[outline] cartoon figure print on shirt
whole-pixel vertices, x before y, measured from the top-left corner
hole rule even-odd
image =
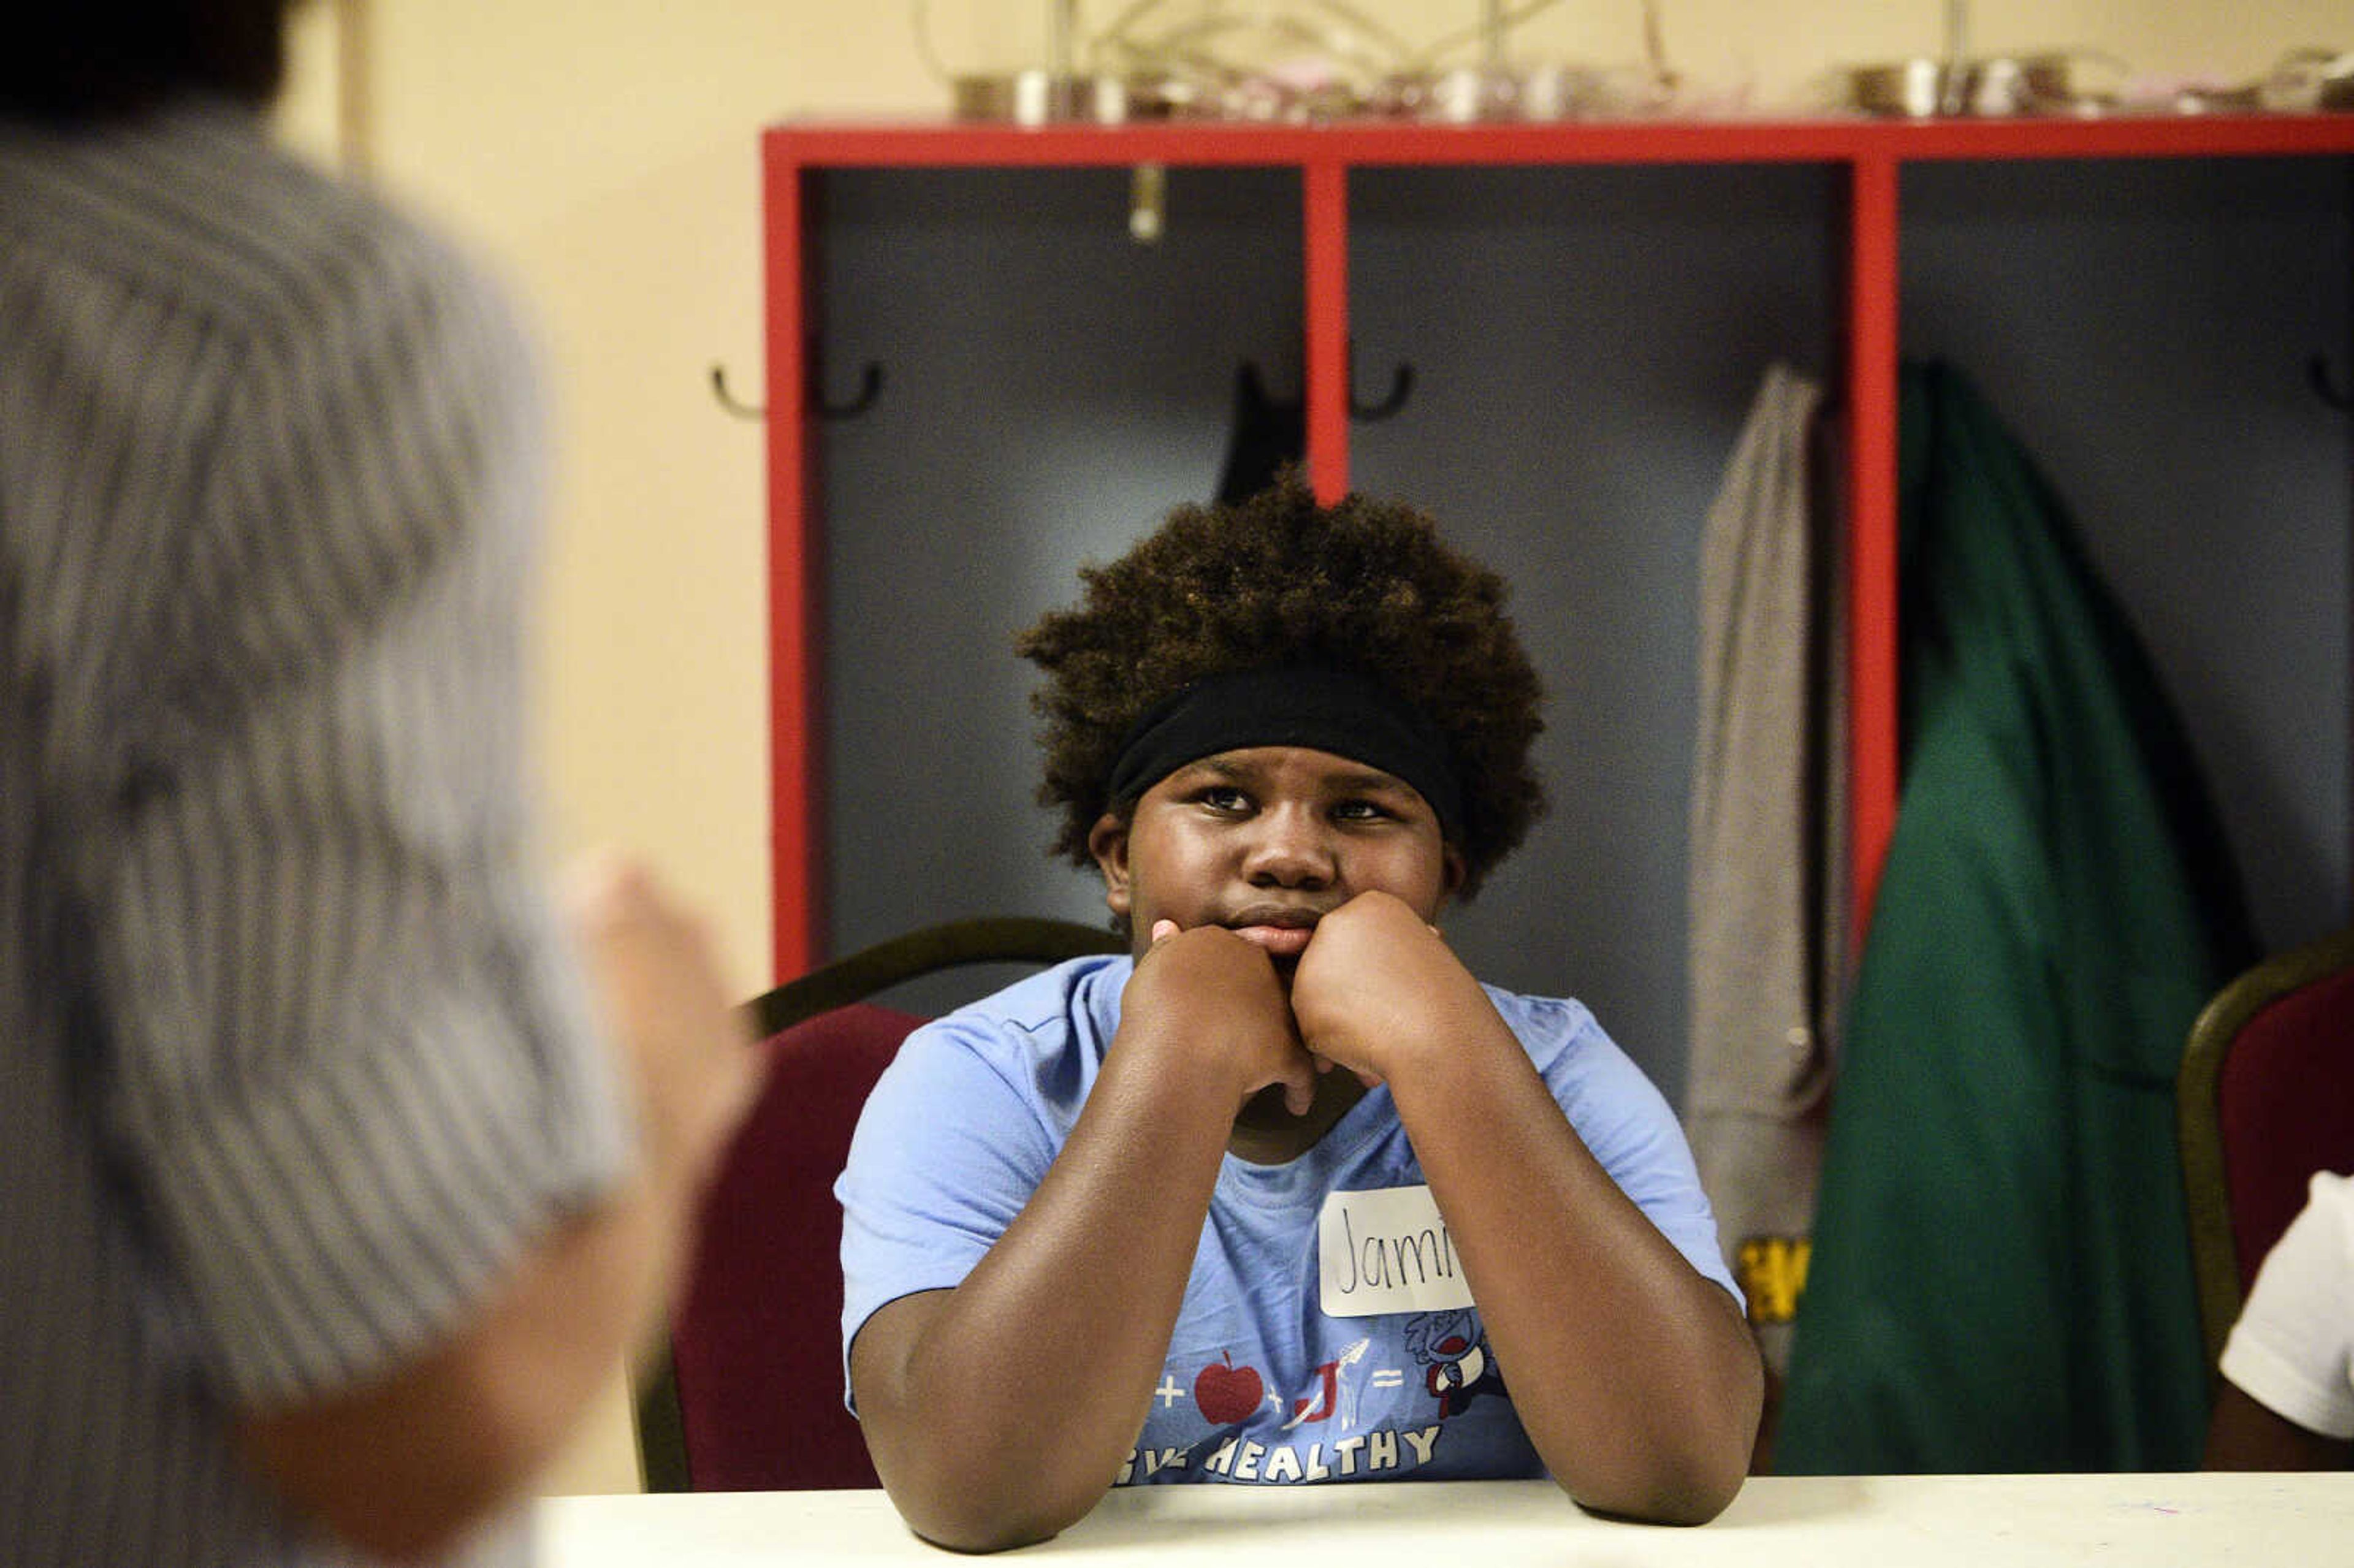
[[[1141,1441],[1119,1474],[1119,1484],[1129,1485],[1191,1478],[1275,1485],[1407,1474],[1439,1459],[1447,1436],[1445,1423],[1466,1411],[1479,1395],[1506,1392],[1475,1310],[1450,1309],[1405,1316],[1348,1343],[1310,1372],[1299,1389],[1277,1388],[1258,1366],[1235,1362],[1225,1351],[1211,1361],[1181,1354],[1165,1366]]]
[[[1480,1394],[1503,1394],[1504,1387],[1474,1313],[1468,1309],[1420,1314],[1407,1324],[1405,1348],[1424,1368],[1424,1385],[1437,1400],[1441,1419],[1464,1411]]]

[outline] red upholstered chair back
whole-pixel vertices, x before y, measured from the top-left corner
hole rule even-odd
[[[961,965],[1013,962],[1035,965],[1121,948],[1110,930],[1052,919],[1016,917],[949,922],[865,948],[764,994],[749,1005],[772,1068],[746,1125],[724,1159],[703,1212],[699,1244],[671,1325],[667,1356],[637,1396],[638,1436],[648,1489],[655,1491],[872,1488],[878,1485],[858,1425],[842,1403],[840,1209],[832,1192],[868,1093],[920,1017],[863,1000],[907,980]]]
[[[868,1091],[920,1018],[894,1010],[854,1002],[786,1030],[764,1043],[773,1065],[761,1096],[715,1181],[705,1209],[697,1259],[673,1324],[672,1349],[689,1467],[695,1490],[869,1488],[878,1485],[856,1420],[843,1408],[839,1324],[843,1295],[839,1256],[842,1215],[832,1189]]]
[[[2303,1206],[2310,1176],[2317,1171],[2354,1171],[2354,927],[2262,964],[2219,994],[2195,1024],[2179,1083],[2183,1159],[2202,1324],[2212,1362],[2266,1254]]]

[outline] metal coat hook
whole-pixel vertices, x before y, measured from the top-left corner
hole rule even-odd
[[[845,402],[830,402],[825,396],[822,360],[813,343],[807,356],[810,380],[808,406],[819,418],[832,420],[844,420],[862,415],[872,408],[879,397],[885,383],[885,371],[879,363],[868,360],[863,367],[857,391]]]
[[[1400,364],[1394,371],[1390,389],[1380,401],[1369,404],[1359,401],[1355,394],[1352,378],[1349,406],[1352,416],[1363,421],[1376,421],[1389,418],[1401,411],[1411,393],[1416,374],[1411,364]]]
[[[740,418],[757,419],[765,418],[765,408],[745,402],[734,396],[727,384],[725,366],[715,363],[710,369],[710,381],[716,399],[728,412]]]
[[[846,402],[829,402],[823,389],[822,362],[813,341],[806,356],[809,375],[808,408],[820,418],[830,419],[846,419],[864,414],[876,403],[885,384],[885,371],[878,362],[868,361],[863,368],[858,389]],[[716,398],[728,412],[743,418],[765,418],[766,407],[746,401],[733,393],[727,383],[725,365],[713,364],[709,377]]]
[[[1366,403],[1357,397],[1354,387],[1354,346],[1352,341],[1349,347],[1350,363],[1349,411],[1353,418],[1367,422],[1387,419],[1400,412],[1410,397],[1416,379],[1416,372],[1413,365],[1402,363],[1394,369],[1391,385],[1386,394],[1377,402]],[[1256,368],[1246,364],[1246,368],[1256,376]]]
[[[2354,391],[2338,386],[2327,355],[2316,354],[2307,363],[2308,380],[2317,394],[2328,406],[2341,412],[2354,413]]]

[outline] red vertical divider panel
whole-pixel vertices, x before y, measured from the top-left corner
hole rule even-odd
[[[1348,165],[1338,158],[1311,156],[1303,165],[1307,456],[1312,487],[1320,502],[1338,501],[1349,489],[1349,454]]]
[[[809,288],[804,203],[808,169],[770,132],[763,156],[767,330],[766,393],[769,518],[769,573],[771,819],[770,863],[775,978],[780,980],[806,972],[814,964],[822,928],[822,736],[817,722],[822,628],[818,598],[821,560],[813,451],[805,393]]]
[[[1890,154],[1865,149],[1851,163],[1847,338],[1850,528],[1848,568],[1850,602],[1850,944],[1861,946],[1896,816],[1899,787],[1897,400],[1898,360],[1898,163]]]

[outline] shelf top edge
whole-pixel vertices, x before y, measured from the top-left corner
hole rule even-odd
[[[1447,124],[1360,121],[1290,125],[1204,121],[1021,125],[943,120],[783,122],[764,129],[763,146],[771,161],[811,166],[1018,166],[1124,164],[1143,161],[1186,164],[1423,164],[1921,161],[2030,158],[2354,154],[2354,112],[2308,114],[2157,115],[2058,118],[1899,120],[1865,117]]]

